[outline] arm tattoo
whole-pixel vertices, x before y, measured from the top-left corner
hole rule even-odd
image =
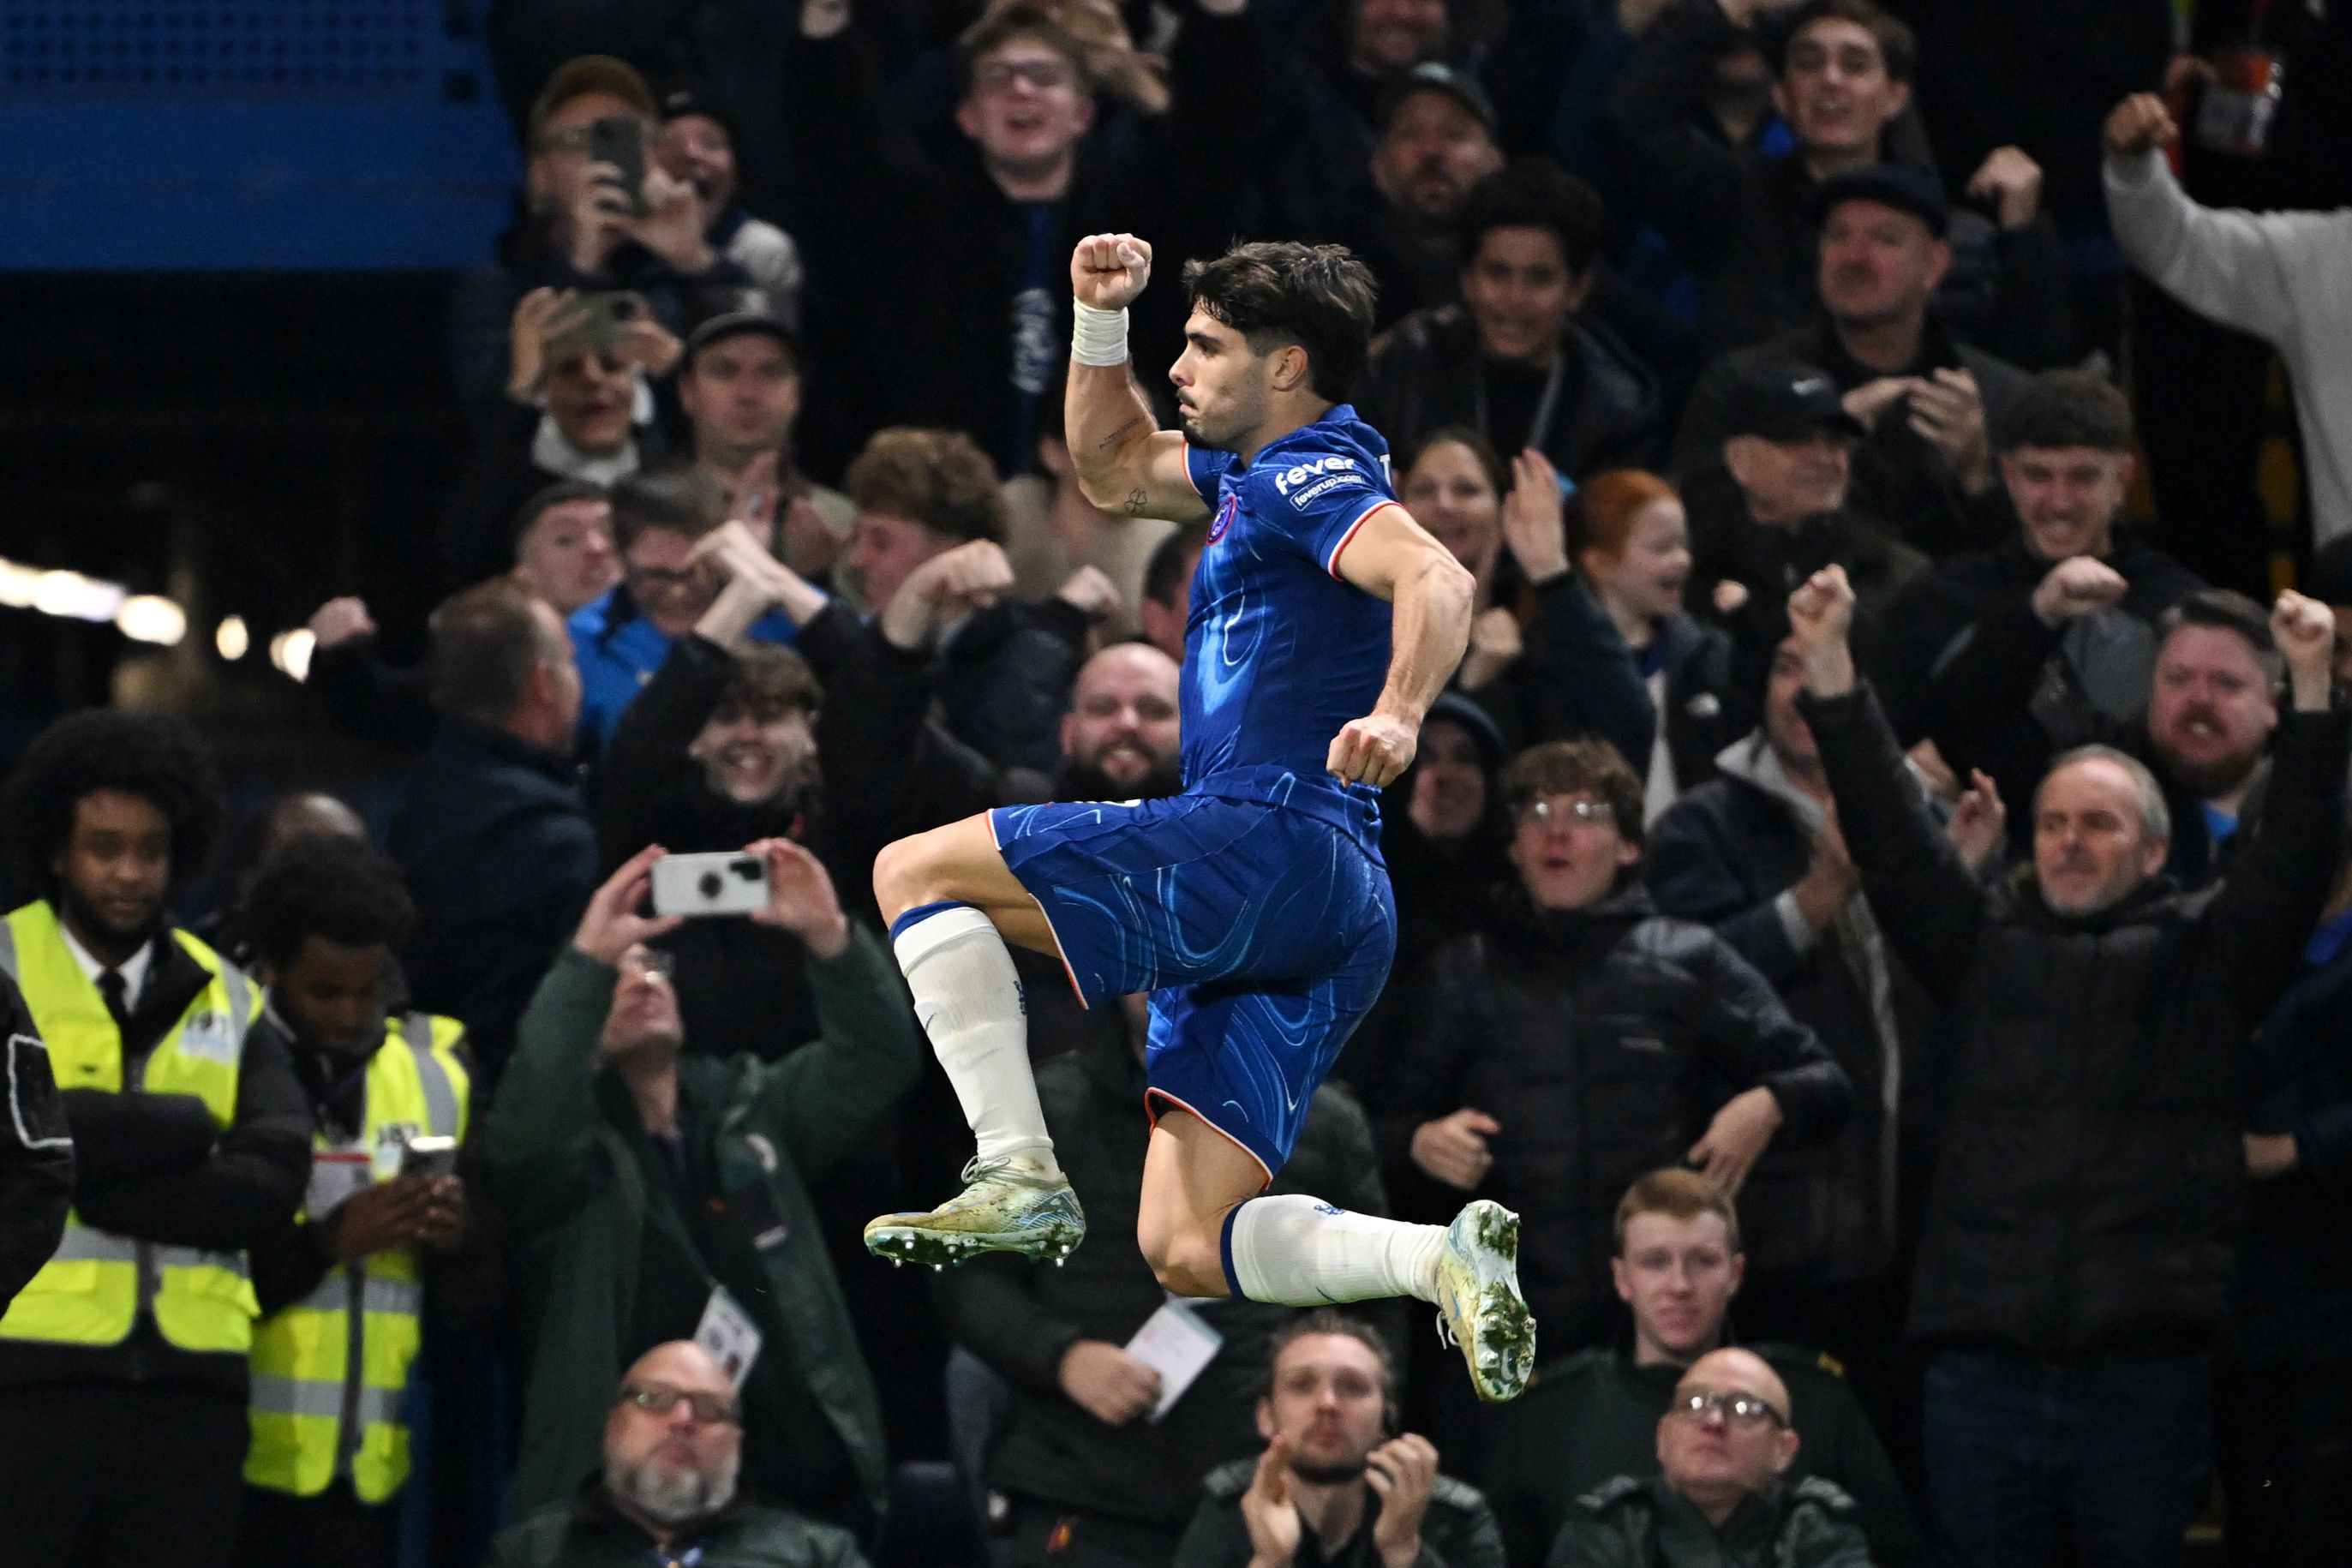
[[[1148,509],[1149,500],[1146,489],[1139,488],[1129,493],[1124,504],[1124,510],[1129,516],[1143,516]]]
[[[1143,421],[1139,417],[1131,417],[1097,443],[1098,450],[1108,450],[1117,447]]]

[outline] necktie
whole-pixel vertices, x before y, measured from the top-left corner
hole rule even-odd
[[[129,1015],[127,982],[119,971],[110,968],[102,971],[98,977],[97,985],[108,1009],[119,1029],[126,1026]]]

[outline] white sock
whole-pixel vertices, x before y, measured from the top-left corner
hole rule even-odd
[[[971,905],[943,902],[910,911],[893,926],[893,950],[912,993],[915,1010],[958,1097],[982,1161],[1012,1156],[1058,1175],[1029,1062],[1024,995],[1007,946],[984,913]]]
[[[1438,1264],[1446,1234],[1445,1226],[1410,1224],[1340,1210],[1309,1195],[1287,1194],[1249,1199],[1228,1215],[1223,1244],[1229,1285],[1236,1295],[1260,1302],[1301,1306],[1402,1297],[1436,1300]]]

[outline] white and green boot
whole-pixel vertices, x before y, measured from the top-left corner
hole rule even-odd
[[[975,1158],[963,1168],[964,1192],[932,1211],[889,1214],[871,1221],[863,1231],[867,1250],[896,1264],[919,1263],[940,1268],[990,1252],[1011,1252],[1039,1261],[1063,1262],[1085,1237],[1085,1219],[1076,1196],[1058,1170],[1048,1176],[1007,1158],[984,1162]]]
[[[1517,1215],[1487,1199],[1468,1204],[1450,1225],[1438,1265],[1439,1337],[1461,1346],[1477,1396],[1486,1402],[1513,1400],[1524,1390],[1535,1363],[1535,1322],[1520,1291],[1517,1274],[1519,1221]]]

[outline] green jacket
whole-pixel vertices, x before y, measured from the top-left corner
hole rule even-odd
[[[675,1538],[667,1554],[659,1554],[643,1529],[616,1511],[604,1499],[601,1489],[582,1489],[571,1500],[550,1505],[499,1535],[491,1544],[484,1568],[642,1568],[664,1561],[695,1561],[698,1568],[867,1568],[852,1536],[845,1531],[780,1510],[732,1507]]]
[[[1412,1568],[1504,1568],[1502,1543],[1492,1512],[1475,1488],[1442,1475],[1436,1479],[1422,1525],[1422,1551]],[[1241,1500],[1254,1480],[1256,1460],[1242,1458],[1219,1468],[1205,1479],[1202,1501],[1176,1552],[1171,1568],[1246,1568],[1253,1555],[1247,1526],[1241,1510]],[[1379,1497],[1371,1494],[1354,1538],[1334,1557],[1328,1548],[1315,1541],[1311,1527],[1303,1529],[1299,1560],[1328,1564],[1350,1558],[1378,1568],[1379,1559],[1368,1547],[1380,1510]],[[1360,1543],[1367,1549],[1360,1552],[1351,1550]]]
[[[632,1331],[642,1251],[649,1226],[681,1230],[676,1205],[649,1202],[648,1173],[661,1158],[618,1080],[598,1071],[599,1041],[615,973],[568,946],[534,994],[482,1137],[484,1172],[520,1246],[519,1295],[532,1349],[511,1499],[519,1514],[564,1499],[600,1465],[602,1431]],[[677,1065],[685,1158],[716,1173],[712,1231],[725,1239],[706,1265],[762,1330],[762,1358],[791,1355],[808,1396],[835,1430],[876,1518],[886,1496],[887,1465],[878,1405],[822,1240],[805,1181],[847,1152],[920,1071],[920,1042],[896,970],[875,938],[853,923],[851,948],[832,962],[806,961],[821,1037],[770,1066],[748,1056],[721,1059],[688,1055]],[[755,1399],[745,1413],[755,1443],[762,1414]]]
[[[1536,1568],[1580,1499],[1619,1476],[1647,1477],[1656,1472],[1656,1431],[1683,1369],[1669,1365],[1636,1366],[1625,1352],[1604,1347],[1589,1349],[1542,1368],[1526,1394],[1498,1411],[1486,1490],[1500,1522],[1507,1551],[1515,1568]],[[1929,1562],[1927,1548],[1891,1461],[1834,1361],[1817,1352],[1782,1344],[1748,1346],[1772,1365],[1790,1389],[1791,1424],[1801,1442],[1789,1478],[1824,1477],[1849,1497],[1880,1568],[1911,1568]]]
[[[1832,1484],[1815,1477],[1747,1497],[1718,1529],[1660,1479],[1621,1477],[1580,1500],[1549,1553],[1548,1568],[1874,1568],[1870,1551],[1852,1515],[1852,1502]]]

